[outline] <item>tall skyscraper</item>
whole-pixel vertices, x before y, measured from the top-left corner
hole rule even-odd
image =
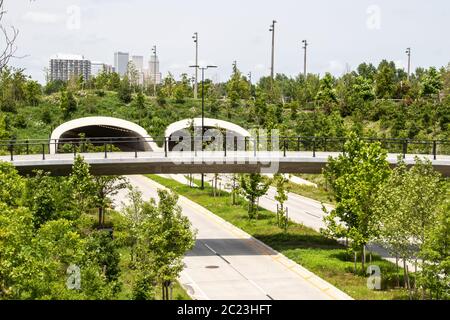
[[[131,60],[133,63],[135,67],[139,72],[143,72],[144,68],[144,57],[142,56],[132,56]]]
[[[67,81],[74,77],[78,77],[83,76],[84,80],[89,80],[91,73],[91,62],[80,55],[56,54],[50,58],[50,62],[49,79],[51,81],[59,80],[63,81]]]
[[[129,58],[129,53],[119,52],[115,52],[114,55],[114,63],[115,71],[122,77],[126,75],[127,71],[128,63],[130,59]]]
[[[152,55],[150,58],[149,63],[149,67],[147,71],[147,81],[152,84],[156,82],[156,84],[161,84],[162,78],[162,74],[160,73],[159,66],[159,60],[157,55]]]

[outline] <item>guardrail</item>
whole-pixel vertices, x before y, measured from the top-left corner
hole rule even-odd
[[[73,153],[74,157],[79,153],[104,153],[104,157],[108,158],[109,153],[117,152],[116,148],[122,150],[119,152],[134,152],[136,159],[140,152],[146,152],[144,143],[155,143],[163,146],[165,157],[169,155],[172,148],[180,143],[184,144],[184,152],[207,150],[215,142],[214,138],[208,137],[183,140],[166,137],[155,139],[148,137],[93,137],[89,138],[34,139],[12,140],[0,140],[0,155],[9,155],[12,162],[15,155],[21,155],[42,154],[42,160],[46,160],[46,155],[50,153],[51,146],[54,146],[57,153]],[[288,152],[311,152],[314,158],[318,152],[343,152],[345,143],[349,138],[321,137],[278,137],[273,139],[265,137],[229,137],[223,136],[221,150],[212,150],[223,152],[225,157],[229,151],[244,151],[257,153],[263,151],[281,151],[286,158]],[[377,142],[390,153],[402,154],[404,158],[409,154],[430,155],[436,160],[439,155],[450,155],[450,140],[424,140],[408,139],[360,138],[364,141],[372,143]]]

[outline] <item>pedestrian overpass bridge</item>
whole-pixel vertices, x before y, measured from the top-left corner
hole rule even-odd
[[[220,173],[321,173],[328,161],[329,157],[336,157],[343,152],[347,138],[311,137],[280,137],[273,133],[255,132],[251,133],[243,128],[231,123],[215,119],[186,119],[172,124],[165,130],[164,137],[155,139],[149,136],[146,130],[138,125],[125,120],[108,117],[87,117],[73,120],[62,124],[52,132],[49,139],[33,139],[0,141],[0,160],[12,163],[21,174],[30,174],[35,170],[43,170],[55,175],[66,175],[70,173],[75,157],[81,154],[90,165],[92,174],[97,175]],[[450,140],[425,140],[360,138],[368,142],[379,142],[388,153],[388,160],[392,167],[397,164],[399,157],[404,159],[405,163],[410,166],[414,164],[416,156],[430,160],[434,168],[445,176],[450,176]]]
[[[226,155],[222,152],[198,151],[200,152],[111,152],[105,153],[94,152],[90,153],[38,154],[6,156],[0,156],[0,160],[12,163],[21,174],[32,174],[34,170],[43,170],[54,175],[70,175],[75,156],[81,155],[90,166],[92,175],[123,175],[146,174],[239,173],[321,173],[329,158],[339,156],[340,152],[313,152],[302,151],[298,152],[282,151],[276,152],[228,151]],[[405,163],[410,166],[414,164],[416,155],[430,160],[434,168],[446,177],[450,177],[450,156],[440,156],[435,160],[433,156],[427,155],[417,155],[407,154],[404,158]],[[399,154],[388,154],[388,160],[393,168],[397,163]]]

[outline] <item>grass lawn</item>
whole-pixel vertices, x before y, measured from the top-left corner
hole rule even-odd
[[[295,183],[289,182],[288,185],[290,192],[319,201],[320,202],[331,204],[334,204],[334,200],[331,195],[329,191],[326,187],[326,182],[324,176],[321,174],[296,174],[296,176],[316,184],[317,188],[313,186],[305,185],[300,185]]]
[[[261,208],[258,220],[252,220],[248,218],[246,202],[242,199],[239,205],[233,207],[229,193],[221,192],[221,196],[212,197],[212,188],[207,185],[204,190],[183,185],[173,180],[154,175],[148,175],[151,179],[165,186],[197,203],[275,249],[289,258],[310,270],[356,299],[408,299],[407,291],[400,289],[393,289],[396,283],[397,275],[401,278],[402,269],[397,274],[395,265],[376,256],[372,256],[372,264],[380,267],[383,280],[383,291],[374,291],[367,288],[367,278],[362,274],[357,275],[353,274],[354,267],[353,256],[349,256],[345,247],[333,240],[326,238],[315,231],[302,225],[291,222],[287,234],[277,226],[275,214]],[[362,266],[358,265],[359,271]]]

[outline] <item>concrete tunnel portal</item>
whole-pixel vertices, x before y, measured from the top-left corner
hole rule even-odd
[[[127,152],[136,150],[142,152],[161,151],[154,141],[149,135],[145,129],[134,123],[121,119],[109,117],[87,117],[73,120],[65,123],[56,128],[52,133],[51,138],[50,153],[54,154],[62,151],[63,146],[69,144],[75,144],[80,142],[80,136],[84,136],[85,140],[90,142],[95,146],[101,146],[105,144],[113,145],[122,151]]]

